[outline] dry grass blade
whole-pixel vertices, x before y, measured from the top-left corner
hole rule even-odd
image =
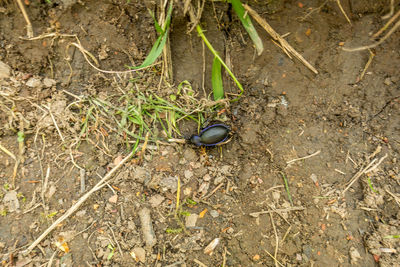
[[[245,4],[243,5],[250,15],[268,32],[272,38],[278,41],[286,50],[292,54],[299,60],[307,67],[316,74],[318,74],[318,71],[307,61],[283,38],[263,19],[260,15],[249,6]]]
[[[32,25],[26,11],[24,6],[21,0],[17,0],[18,5],[22,13],[27,25],[27,36],[28,38],[32,38],[34,36],[33,31]]]
[[[371,50],[369,50],[370,54],[370,56],[360,76],[360,79],[359,80],[361,81],[365,75],[366,72],[372,62],[373,59],[375,55]]]
[[[378,32],[377,32],[371,37],[374,39],[381,35],[400,15],[400,10],[383,26]]]
[[[337,3],[339,8],[340,9],[342,13],[345,17],[349,24],[352,26],[351,20],[350,19],[347,15],[342,6],[340,0],[336,0]]]
[[[14,160],[17,160],[16,156],[6,148],[0,144],[0,150],[1,150],[9,156]]]

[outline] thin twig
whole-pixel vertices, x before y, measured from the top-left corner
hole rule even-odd
[[[400,19],[390,30],[386,35],[377,42],[374,43],[370,45],[357,47],[353,48],[347,48],[343,47],[342,49],[345,51],[350,52],[360,51],[370,49],[375,47],[381,44],[394,32],[400,27]]]
[[[24,251],[25,255],[29,253],[55,228],[62,222],[74,213],[92,194],[100,189],[106,185],[105,182],[126,162],[134,155],[136,151],[133,151],[121,161],[109,172],[105,176],[89,191],[84,195],[72,206],[60,217],[48,228]]]
[[[350,181],[347,187],[343,190],[342,194],[344,195],[347,190],[364,174],[368,173],[376,169],[388,155],[389,154],[385,154],[375,165],[373,165],[376,161],[377,159],[372,160],[365,168],[361,168],[353,177]]]
[[[281,242],[280,245],[282,245],[290,231],[292,227],[292,225],[289,225],[289,226],[283,237]]]
[[[0,145],[0,149],[5,153],[12,158],[12,159],[17,160],[16,156],[6,148],[5,147],[1,145],[1,142]]]
[[[363,78],[368,68],[372,62],[373,59],[375,55],[375,53],[373,53],[369,48],[370,55],[368,60],[360,76],[359,82],[360,81],[363,79]]]
[[[28,15],[23,4],[21,0],[17,0],[18,5],[22,13],[27,25],[27,34],[28,38],[32,38],[34,36],[33,31],[32,25]]]
[[[383,26],[378,32],[377,32],[373,35],[372,36],[373,39],[375,39],[380,35],[400,16],[400,10]]]
[[[364,172],[365,170],[371,166],[372,166],[372,164],[377,160],[375,159],[369,163],[365,168],[361,167],[360,169],[352,178],[345,189],[343,190],[342,194],[344,195],[347,190],[353,185]]]
[[[397,204],[398,205],[400,206],[400,197],[397,196],[393,193],[386,189],[385,191],[392,196]]]
[[[328,1],[331,1],[329,0],[325,0],[324,3],[323,3],[317,8],[312,9],[311,11],[304,16],[300,18],[299,19],[300,22],[304,21],[312,14],[317,11],[321,10],[323,6],[324,7]]]
[[[55,125],[55,127],[63,143],[65,140],[59,128],[54,116],[53,115],[51,111],[50,107],[48,107],[44,105],[43,105],[48,111],[50,115],[54,125]]]
[[[319,149],[318,151],[310,155],[303,157],[294,159],[286,162],[288,165],[294,162],[305,159],[310,158],[317,155],[321,152]]]
[[[107,223],[108,226],[112,234],[114,240],[117,245],[118,248],[121,255],[121,257],[123,257],[123,253],[118,241],[117,240],[113,230],[112,229],[109,223]]]
[[[273,212],[279,213],[283,212],[296,211],[305,210],[305,208],[301,206],[294,206],[296,207],[292,207],[284,209],[278,209],[263,211],[251,213],[249,215],[253,217],[259,217],[259,215],[272,213]]]
[[[281,267],[286,267],[278,261],[273,255],[266,250],[263,250],[276,262],[274,263],[278,263]]]
[[[383,16],[382,15],[382,19],[384,19],[384,20],[389,18],[393,15],[394,11],[394,0],[391,0],[390,5],[390,9],[389,13]]]
[[[196,259],[194,259],[192,260],[200,266],[203,267],[207,267],[207,265],[206,265],[200,261]]]
[[[316,74],[318,74],[318,71],[308,62],[304,59],[302,55],[297,52],[292,46],[273,29],[260,15],[249,6],[245,4],[243,6],[256,21],[270,34],[272,38],[278,41],[279,41],[282,46],[283,47],[291,53],[307,67]]]
[[[364,172],[364,174],[371,172],[377,168],[388,155],[389,154],[385,154],[385,156],[384,156],[373,166],[368,169],[367,168]]]
[[[342,13],[345,17],[349,24],[352,26],[351,20],[349,18],[343,8],[341,4],[340,0],[336,0],[337,4],[338,4],[339,8],[340,9]]]
[[[226,265],[226,258],[227,250],[225,246],[224,249],[223,260],[222,267],[225,267]]]
[[[271,223],[273,227],[275,238],[275,247],[274,256],[275,266],[277,267],[278,265],[277,255],[279,244],[279,239],[275,225],[272,213],[269,213],[271,221]]]
[[[223,183],[220,183],[218,186],[207,195],[202,198],[204,200],[212,196],[219,188],[223,186]]]
[[[103,70],[93,65],[93,63],[88,59],[88,55],[96,62],[94,63],[98,64],[96,58],[88,51],[81,45],[77,35],[65,34],[54,33],[50,33],[48,34],[43,34],[39,36],[35,37],[23,38],[21,36],[21,39],[26,40],[37,40],[52,37],[56,38],[59,37],[72,37],[76,39],[77,43],[71,42],[67,47],[67,48],[71,45],[77,47],[78,49],[83,55],[88,64],[98,71],[101,72],[111,74],[121,74],[130,73],[142,70],[159,64],[162,62],[157,62],[148,66],[142,68],[138,68],[124,71],[113,71]]]

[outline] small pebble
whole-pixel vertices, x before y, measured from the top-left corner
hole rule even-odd
[[[216,177],[214,181],[214,185],[217,185],[221,183],[225,178],[224,176],[220,176]]]
[[[54,86],[52,85],[56,85],[56,81],[52,79],[46,78],[44,78],[43,83],[44,87],[48,88]]]
[[[165,198],[162,196],[158,194],[154,195],[149,199],[149,202],[152,207],[156,207],[160,205],[163,202]]]
[[[209,174],[205,174],[203,178],[204,182],[205,180],[206,182],[211,180],[211,176]]]
[[[146,253],[144,249],[140,247],[135,247],[130,254],[131,254],[131,255],[137,262],[139,261],[143,263],[145,262]]]
[[[187,228],[191,228],[192,226],[192,228],[196,226],[196,223],[199,216],[200,215],[196,214],[193,213],[186,217],[185,225]]]
[[[32,77],[26,82],[26,84],[27,86],[32,88],[39,87],[43,84],[41,82],[40,79]]]
[[[391,78],[387,78],[384,80],[384,84],[389,86],[390,85],[392,84]]]
[[[190,170],[185,170],[184,173],[185,178],[188,179],[192,178],[193,176],[193,172]]]
[[[0,79],[2,79],[9,78],[10,76],[11,69],[8,65],[1,61],[0,62]]]
[[[143,238],[148,248],[152,248],[157,242],[157,241],[153,228],[150,210],[148,208],[144,208],[140,210],[138,214],[141,222],[141,226],[142,230]]]
[[[278,201],[280,198],[280,192],[273,191],[272,193],[272,197],[274,201]]]
[[[219,212],[216,210],[212,210],[211,209],[210,214],[213,218],[217,218],[219,216]]]

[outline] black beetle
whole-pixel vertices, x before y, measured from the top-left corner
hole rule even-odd
[[[198,146],[215,146],[222,143],[228,139],[229,135],[230,129],[227,125],[221,124],[215,124],[202,129],[199,135],[193,135],[190,139],[190,141],[194,144]]]

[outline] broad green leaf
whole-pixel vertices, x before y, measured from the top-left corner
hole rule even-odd
[[[222,77],[221,72],[221,63],[218,59],[217,57],[214,57],[212,68],[212,86],[214,101],[220,100],[220,99],[224,98],[224,94]]]

